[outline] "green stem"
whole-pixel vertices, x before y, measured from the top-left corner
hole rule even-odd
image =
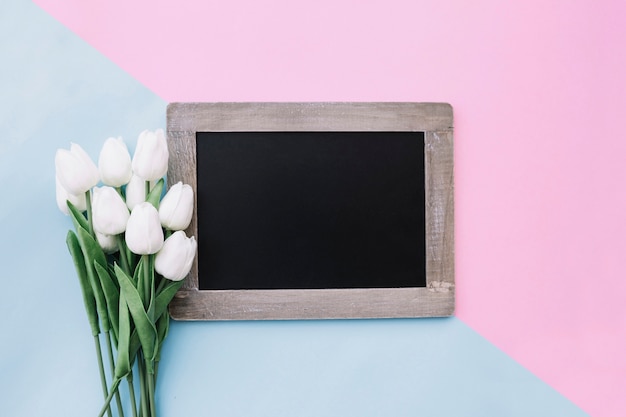
[[[155,395],[155,374],[153,374],[147,373],[149,397],[149,403],[151,411],[151,417],[156,417]]]
[[[88,226],[89,230],[88,231],[91,236],[95,238],[95,236],[93,228],[92,207],[91,198],[91,191],[87,190],[85,194],[88,220]]]
[[[101,381],[104,397],[107,398],[108,391],[106,381],[103,362],[102,357],[101,347],[99,337],[99,335],[94,335],[94,339],[96,346],[96,351],[98,359],[98,363],[100,372]],[[108,405],[109,402],[106,402],[106,408],[103,408],[103,412],[99,415],[101,417],[106,410],[109,417],[112,417],[111,411]]]
[[[105,334],[105,340],[106,338],[108,352],[110,369],[111,371],[111,375],[115,375],[115,365],[113,357],[113,353],[112,346],[110,338],[110,332],[106,331]],[[124,415],[120,396],[119,391],[115,390],[117,391],[115,395],[116,399],[116,403],[118,411],[120,417],[124,417]]]
[[[151,255],[142,255],[144,265],[143,271],[144,275],[143,286],[145,305],[146,309],[150,305],[150,301],[152,285],[151,272],[151,264],[150,266],[151,259]]]
[[[148,309],[147,312],[150,320],[154,323],[154,310],[152,307],[152,300],[155,295],[155,286],[153,268],[152,264],[153,258],[151,255],[142,255],[146,257],[144,261],[144,279],[147,304]],[[153,369],[154,362],[149,358],[144,358],[146,367],[144,377],[147,381],[147,389],[149,413],[149,417],[156,417],[155,396],[154,398],[155,384]]]
[[[160,281],[155,293],[155,296],[160,294],[160,293],[165,286],[166,284],[166,279],[164,278],[162,278],[161,281]]]
[[[110,416],[110,403],[114,395],[117,391],[121,379],[117,379],[115,380],[114,380],[112,385],[111,390],[108,394],[105,399],[105,402],[103,406],[98,415],[98,417],[103,417],[104,413],[108,411],[108,412]]]
[[[146,375],[146,371],[142,362],[142,355],[140,354],[138,359],[138,366],[140,378],[140,400],[141,402],[140,407],[141,413],[143,417],[149,417],[149,412],[147,400],[146,394],[147,396]]]
[[[150,189],[150,181],[145,181],[145,200],[147,200],[148,196],[149,195],[151,190]]]
[[[129,263],[127,257],[126,249],[125,244],[125,240],[122,234],[118,234],[116,237],[120,254],[120,259],[123,271],[129,276],[131,277],[134,275],[130,272]]]
[[[138,417],[137,412],[137,407],[134,388],[133,381],[133,375],[132,370],[127,377],[127,382],[130,395],[131,406],[132,410],[133,417]]]

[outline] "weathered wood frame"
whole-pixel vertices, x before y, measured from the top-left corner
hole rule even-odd
[[[453,146],[453,117],[451,105],[442,103],[170,103],[167,109],[167,134],[170,157],[168,180],[170,186],[179,181],[190,184],[196,192],[196,132],[227,131],[425,131],[425,161],[427,286],[418,288],[274,290],[198,290],[198,263],[196,259],[189,276],[169,306],[172,317],[179,320],[242,320],[429,317],[453,315],[455,303]],[[197,220],[195,212],[186,234],[197,236]]]

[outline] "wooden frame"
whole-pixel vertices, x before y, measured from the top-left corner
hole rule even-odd
[[[426,253],[426,287],[406,288],[273,290],[199,290],[197,258],[186,282],[170,304],[172,318],[180,320],[245,320],[420,317],[448,316],[454,313],[455,297],[454,248],[453,124],[452,107],[443,103],[171,103],[167,109],[167,133],[170,158],[168,181],[169,186],[179,181],[189,184],[196,190],[196,132],[227,131],[425,131]],[[197,222],[195,214],[187,234],[197,236]]]

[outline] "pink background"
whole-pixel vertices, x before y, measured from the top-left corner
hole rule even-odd
[[[457,317],[592,415],[621,417],[626,409],[626,282],[623,263],[626,252],[626,145],[621,126],[626,118],[626,3],[622,1],[404,1],[206,1],[69,1],[36,0],[42,7],[166,101],[448,101],[455,109]]]

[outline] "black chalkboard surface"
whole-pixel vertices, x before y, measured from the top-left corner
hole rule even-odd
[[[424,132],[295,132],[273,131],[269,132],[196,132],[198,237],[199,290],[377,288],[426,287]]]

